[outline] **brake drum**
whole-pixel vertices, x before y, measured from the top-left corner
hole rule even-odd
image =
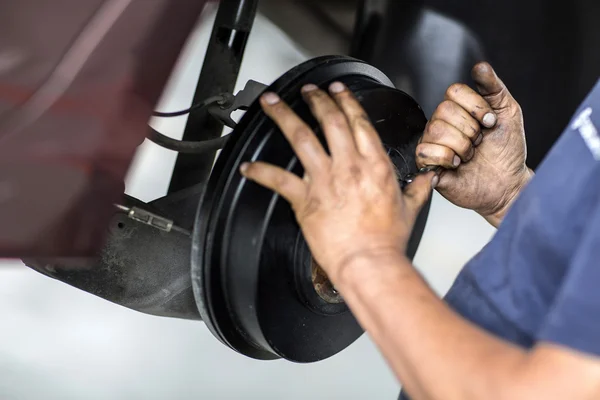
[[[192,278],[195,298],[203,320],[220,341],[240,353],[256,359],[271,359],[282,358],[296,362],[313,362],[332,356],[350,345],[362,334],[362,330],[343,300],[312,258],[289,204],[273,192],[243,178],[239,172],[240,163],[251,161],[262,161],[282,167],[302,176],[303,168],[281,132],[263,112],[257,100],[245,113],[219,157],[211,175],[197,213],[193,237]],[[310,125],[324,144],[322,133],[299,92],[303,84],[312,83],[324,88],[337,79],[346,84],[356,95],[379,133],[400,178],[417,170],[415,163],[415,149],[426,123],[425,115],[417,103],[405,93],[394,88],[390,80],[374,67],[349,57],[329,56],[311,60],[289,71],[267,89],[277,93],[302,118]],[[418,218],[406,253],[411,259],[416,251],[424,229],[429,208],[428,203]]]

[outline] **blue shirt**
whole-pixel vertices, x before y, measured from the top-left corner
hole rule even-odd
[[[600,84],[600,80],[578,110],[565,131],[538,168],[535,176],[513,204],[490,243],[464,267],[446,296],[447,303],[462,316],[495,335],[525,348],[530,348],[538,341],[547,341],[600,357]]]
[[[519,196],[505,217],[492,241],[467,264],[446,296],[447,302],[464,317],[498,336],[527,348],[539,341],[548,341],[591,354],[600,356],[600,139],[597,127],[600,127],[600,81],[578,110],[567,128],[536,171],[536,175]]]

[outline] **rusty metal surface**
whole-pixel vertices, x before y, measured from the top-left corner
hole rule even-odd
[[[344,302],[340,294],[335,288],[329,279],[327,275],[318,263],[312,258],[311,267],[311,280],[315,289],[315,290],[320,297],[327,302],[335,304]]]
[[[50,2],[35,0],[0,2],[0,257],[47,256],[87,256],[95,253],[102,244],[109,220],[114,211],[112,203],[122,198],[124,177],[137,146],[147,134],[147,121],[186,39],[198,19],[206,0],[54,0]]]

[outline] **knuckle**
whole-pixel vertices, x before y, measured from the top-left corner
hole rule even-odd
[[[302,207],[300,211],[300,215],[304,218],[313,214],[317,212],[321,206],[321,202],[319,198],[315,196],[310,196],[307,200],[302,206]]]
[[[373,127],[369,118],[366,113],[362,112],[360,112],[360,113],[352,118],[352,125],[354,126],[358,129],[366,130],[367,129],[372,129]]]
[[[351,186],[358,184],[362,179],[363,175],[363,171],[360,164],[355,161],[351,161],[339,165],[338,171],[335,175],[341,179],[334,183],[338,187],[339,191]]]
[[[445,124],[443,121],[439,120],[435,120],[431,121],[428,126],[428,130],[429,136],[431,139],[438,140],[445,134]]]
[[[449,165],[452,165],[454,159],[455,153],[452,149],[445,147],[444,147],[439,157],[441,161]]]
[[[428,158],[427,151],[427,145],[425,144],[418,144],[416,148],[416,153],[417,159],[422,159],[420,160],[426,159]]]
[[[430,120],[426,125],[422,135],[419,141],[419,143],[428,142],[430,139],[431,135],[430,130],[430,126],[432,121]]]
[[[310,142],[312,139],[312,135],[313,135],[312,131],[308,128],[304,126],[300,126],[302,127],[297,127],[294,131],[292,135],[292,139],[295,144],[301,145]]]
[[[323,116],[323,119],[324,123],[331,127],[340,129],[345,127],[347,125],[347,121],[345,116],[342,113],[338,111],[330,111]]]
[[[354,97],[351,91],[347,90],[345,90],[343,91],[334,95],[334,96],[338,98],[340,101],[344,103],[354,101]]]
[[[287,108],[285,104],[283,104],[280,100],[280,102],[276,104],[269,107],[269,112],[273,114],[273,115],[280,116],[283,114],[286,114]]]
[[[284,191],[288,186],[290,182],[287,175],[283,174],[274,174],[273,179],[273,185],[275,189],[279,192]]]
[[[323,91],[319,89],[312,91],[309,95],[309,99],[313,106],[320,107],[327,103],[325,102],[331,101],[331,97],[326,93]]]
[[[454,96],[458,94],[463,90],[464,86],[464,84],[458,83],[454,83],[447,88],[446,94],[450,97]]]
[[[442,117],[443,116],[453,115],[455,108],[455,104],[453,101],[449,100],[444,100],[443,102],[439,104],[436,112],[438,116]]]
[[[368,135],[372,134],[376,136],[377,132],[373,126],[369,121],[361,120],[356,122],[352,125],[352,129],[354,130],[356,134]]]
[[[311,101],[313,101],[322,97],[323,93],[320,89],[318,89],[309,91],[303,93],[303,96],[307,99]]]
[[[444,147],[437,147],[434,149],[427,149],[423,152],[417,153],[417,160],[420,161],[421,166],[434,165],[451,165],[454,155],[454,151],[448,148]]]
[[[479,123],[475,120],[471,118],[466,125],[464,131],[463,131],[469,138],[474,139],[477,137],[480,131],[480,127]]]
[[[360,166],[356,163],[351,163],[348,167],[348,175],[352,180],[357,181],[361,179],[363,172]]]

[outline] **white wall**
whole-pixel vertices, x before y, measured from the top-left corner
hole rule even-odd
[[[31,271],[17,262],[0,262],[0,400],[171,400],[206,399],[395,399],[400,388],[371,341],[365,336],[340,354],[322,362],[306,365],[293,364],[285,361],[260,362],[243,357],[225,347],[213,337],[202,323],[148,316],[112,304]],[[492,235],[493,229],[474,213],[458,209],[436,194],[422,244],[415,261],[435,289],[442,294],[447,290],[458,270]],[[310,56],[299,49],[270,22],[259,16],[251,36],[237,87],[241,89],[248,78],[268,83]],[[143,143],[127,181],[127,193],[147,201],[163,195],[166,191],[175,155],[150,143]],[[211,25],[203,24],[195,33],[159,106],[163,110],[177,110],[188,106],[194,91]],[[181,136],[185,122],[184,118],[151,122],[156,128],[175,137]],[[202,18],[212,18],[212,12]]]

